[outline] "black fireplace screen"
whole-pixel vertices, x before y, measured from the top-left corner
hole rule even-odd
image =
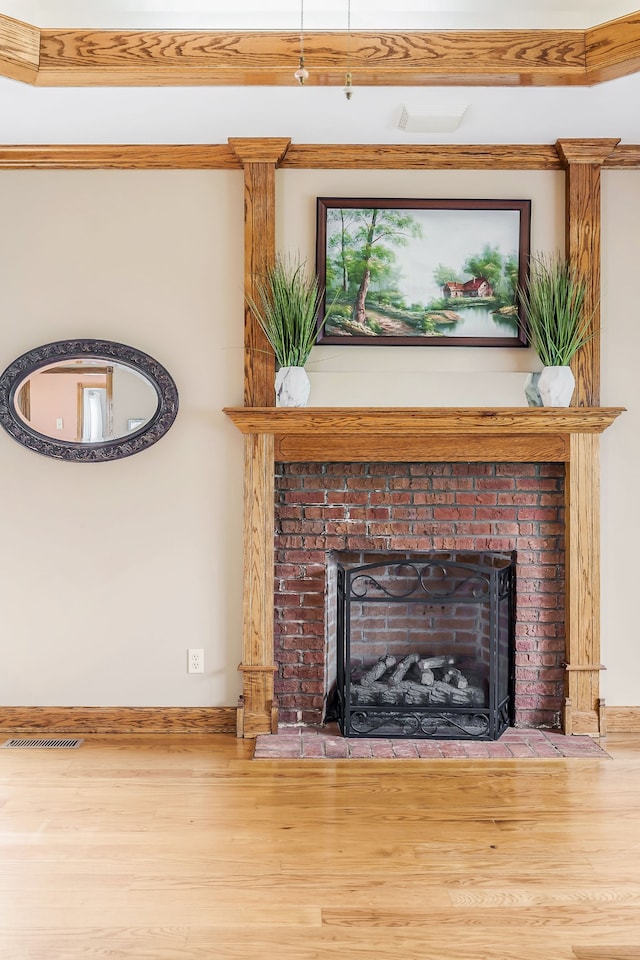
[[[513,554],[444,552],[390,558],[358,566],[337,565],[337,672],[336,707],[342,734],[348,737],[373,737],[496,740],[512,721],[514,678],[513,653],[515,561]]]

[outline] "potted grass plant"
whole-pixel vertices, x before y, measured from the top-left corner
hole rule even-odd
[[[276,406],[306,406],[310,390],[309,378],[304,367],[315,343],[318,331],[324,321],[318,321],[324,293],[316,276],[308,271],[306,261],[300,262],[278,255],[273,266],[262,275],[255,278],[256,299],[247,295],[247,301],[252,313],[260,325],[274,352],[278,367],[275,382]]]
[[[539,254],[530,259],[530,275],[519,289],[522,323],[525,336],[543,364],[543,370],[530,376],[525,391],[530,405],[557,406],[569,406],[575,387],[575,378],[569,365],[576,352],[593,337],[592,316],[585,314],[586,283],[572,264],[558,254],[549,255]]]

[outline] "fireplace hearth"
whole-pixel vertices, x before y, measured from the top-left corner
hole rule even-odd
[[[345,737],[358,737],[496,740],[513,721],[514,701],[514,613],[515,557],[510,554],[487,552],[433,552],[417,555],[395,555],[357,565],[336,562],[336,597],[337,667],[333,710]]]

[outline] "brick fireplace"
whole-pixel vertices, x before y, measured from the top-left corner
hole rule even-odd
[[[565,618],[564,467],[561,463],[480,462],[476,463],[337,463],[297,462],[275,464],[275,617],[274,658],[278,668],[274,682],[281,723],[320,724],[333,673],[330,664],[335,657],[335,627],[325,601],[328,563],[333,554],[350,555],[354,564],[379,552],[472,551],[516,552],[515,695],[515,726],[560,728],[564,694]]]
[[[301,483],[296,504],[305,504],[305,464],[341,464],[342,476],[333,478],[349,507],[349,516],[305,517],[311,525],[305,545],[313,557],[316,536],[324,554],[332,548],[339,521],[355,538],[386,537],[398,547],[403,540],[453,537],[482,544],[485,538],[520,553],[520,628],[517,641],[521,670],[535,669],[536,702],[524,702],[529,693],[522,676],[520,710],[542,711],[556,723],[559,680],[540,679],[539,666],[563,671],[560,723],[565,734],[596,734],[604,732],[605,714],[599,691],[600,649],[599,568],[599,436],[623,412],[621,408],[278,408],[249,406],[224,410],[245,436],[244,604],[243,627],[243,693],[238,706],[238,736],[251,737],[277,729],[280,705],[274,690],[278,668],[274,638],[275,462],[300,466],[287,472],[286,483]],[[396,464],[409,465],[397,480],[406,486],[385,492],[405,497],[416,480],[424,483],[418,495],[432,496],[424,487],[425,477],[412,476],[411,469],[436,464],[451,468],[451,476],[442,471],[442,481],[456,477],[456,489],[440,490],[441,503],[398,503],[399,511],[425,508],[421,517],[354,516],[351,510],[386,510],[386,503],[374,501],[380,477],[360,471],[363,465],[381,464],[386,476],[393,480]],[[306,649],[282,647],[308,675],[299,685],[316,682],[317,656],[308,646],[323,643],[316,632],[324,614],[320,591],[308,593],[306,625],[286,627],[308,638]],[[560,580],[564,545],[564,609],[543,606],[554,597],[552,583]],[[536,502],[482,504],[481,496],[540,497]],[[301,597],[307,598],[303,585],[319,575],[320,558],[306,560]],[[541,628],[556,635],[540,637],[544,645],[528,650],[527,642]],[[438,513],[439,530],[427,533],[427,507]],[[527,665],[528,653],[543,656],[554,654],[553,663]],[[279,533],[293,551],[301,533],[291,530]],[[483,478],[514,484],[510,489],[482,488]],[[341,510],[340,502],[308,504],[312,510]],[[550,540],[550,549],[532,547],[530,541]],[[292,570],[284,574],[288,590],[297,579]],[[307,491],[317,488],[317,476],[309,474]],[[526,596],[533,597],[531,613],[524,617]],[[298,515],[281,518],[281,522],[301,523]],[[542,714],[536,711],[526,722],[542,722]],[[491,524],[516,523],[511,532]],[[543,527],[526,524],[555,524],[555,535]],[[348,479],[365,487],[348,489]],[[483,524],[489,524],[490,533],[480,533]],[[482,512],[494,508],[493,520]],[[563,651],[559,625],[564,623]],[[296,486],[289,504],[295,508]],[[448,524],[455,525],[455,532],[445,533]],[[328,529],[313,527],[322,520]],[[279,683],[286,678],[283,663]],[[477,524],[472,533],[464,524]],[[539,687],[550,682],[554,690]],[[425,523],[419,533],[414,524]]]

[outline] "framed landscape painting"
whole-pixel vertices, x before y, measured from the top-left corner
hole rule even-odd
[[[323,344],[460,346],[527,346],[519,320],[517,290],[527,276],[530,236],[530,200],[355,199],[354,198],[317,198],[317,274],[325,292],[316,341]]]

